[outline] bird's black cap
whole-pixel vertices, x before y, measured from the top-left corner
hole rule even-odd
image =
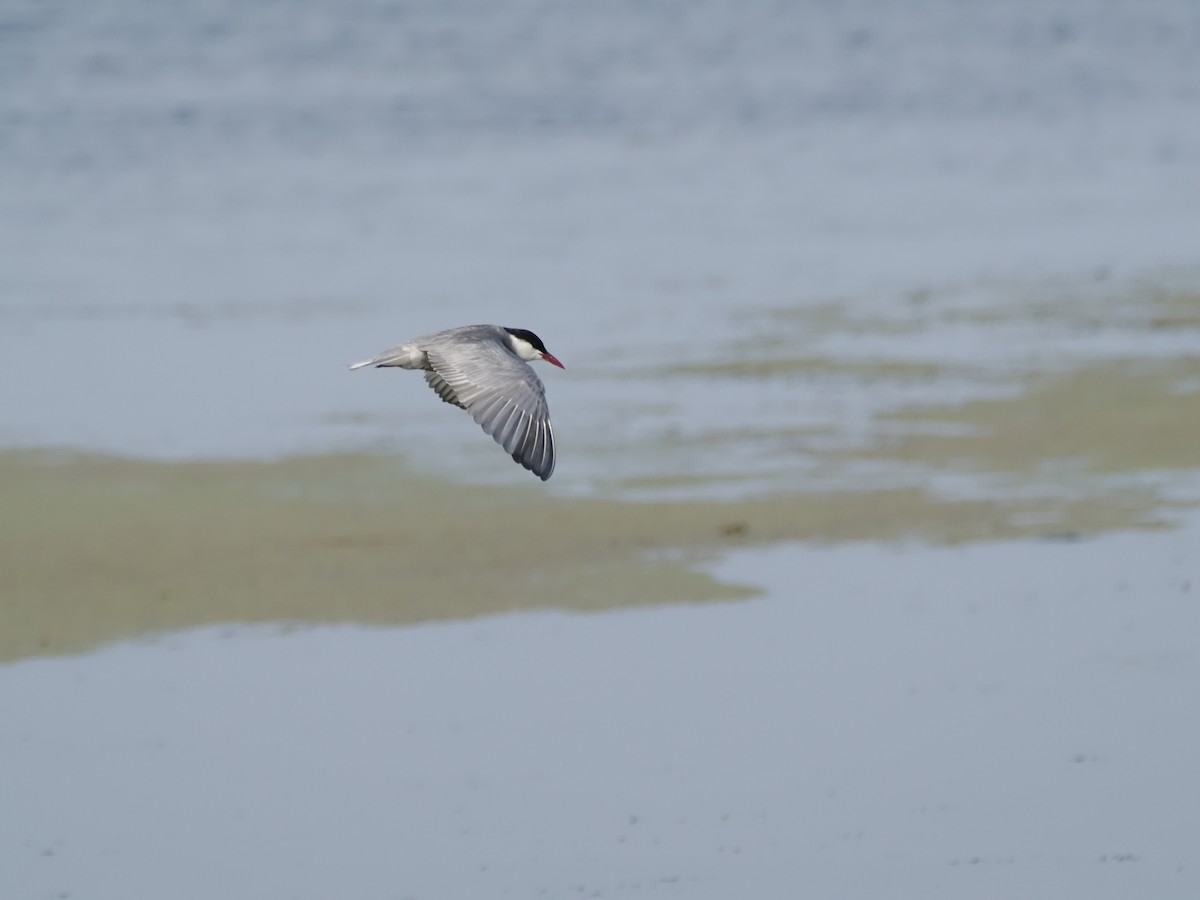
[[[524,329],[504,327],[507,332],[526,341],[541,353],[549,353],[541,339],[534,332]]]

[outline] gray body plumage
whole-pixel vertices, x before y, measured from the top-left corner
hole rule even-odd
[[[474,325],[455,328],[419,337],[389,349],[373,358],[353,365],[352,369],[369,366],[424,370],[426,381],[442,400],[465,409],[480,426],[521,465],[545,481],[551,476],[555,465],[554,438],[543,384],[528,362],[514,351],[512,331],[495,325]]]

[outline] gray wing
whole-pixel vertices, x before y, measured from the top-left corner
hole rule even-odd
[[[514,356],[500,345],[486,341],[478,343],[458,343],[451,348],[426,348],[430,368],[425,379],[443,400],[465,408],[479,425],[521,465],[545,481],[551,476],[555,465],[554,438],[542,382],[528,364]]]

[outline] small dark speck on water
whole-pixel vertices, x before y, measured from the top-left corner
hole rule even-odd
[[[1062,531],[1060,532],[1048,532],[1042,535],[1040,539],[1047,542],[1060,543],[1072,543],[1080,541],[1082,536],[1078,532],[1072,531]]]

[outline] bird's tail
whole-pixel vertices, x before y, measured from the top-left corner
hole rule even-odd
[[[395,346],[384,351],[375,357],[349,365],[350,371],[369,366],[380,367],[392,366],[406,368],[421,368],[424,362],[424,354],[407,344]]]

